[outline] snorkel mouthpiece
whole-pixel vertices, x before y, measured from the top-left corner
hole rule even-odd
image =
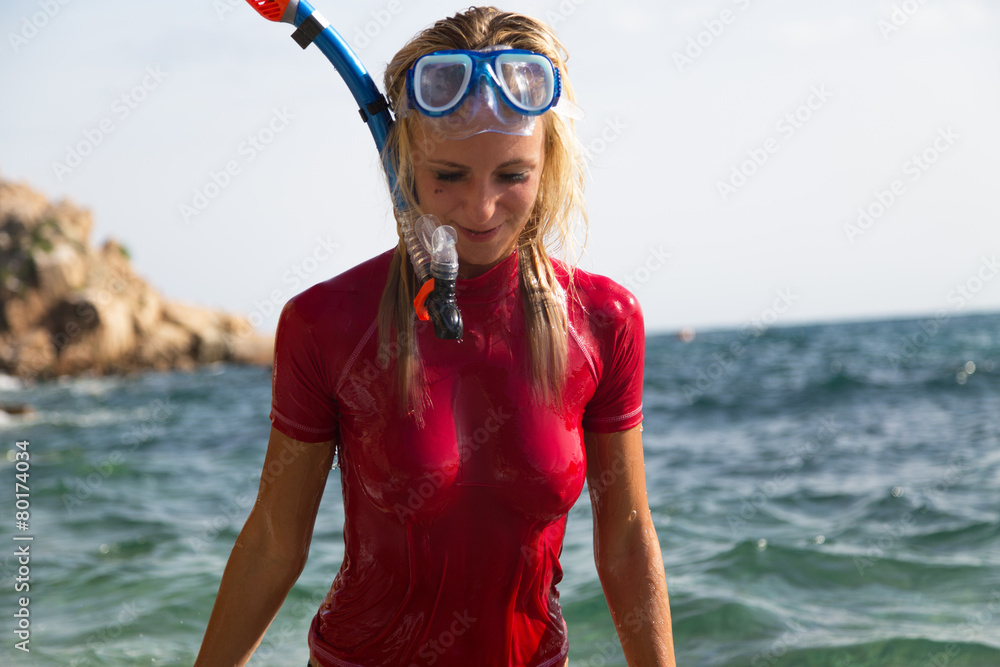
[[[455,283],[458,273],[457,234],[452,226],[442,225],[434,215],[424,215],[413,223],[406,219],[402,225],[403,238],[417,277],[422,286],[413,304],[419,320],[432,321],[436,336],[443,340],[458,340],[462,338],[463,324],[455,295]]]
[[[431,262],[430,271],[435,285],[427,303],[427,309],[433,323],[437,338],[445,340],[457,340],[462,337],[463,325],[455,294],[455,283],[458,271],[458,259],[456,246],[457,234],[453,227],[445,225],[437,227],[432,233],[430,245]]]
[[[461,315],[455,296],[455,281],[446,281],[435,279],[433,289],[426,302],[426,308],[434,327],[436,338],[443,340],[461,340],[463,333],[463,324]]]

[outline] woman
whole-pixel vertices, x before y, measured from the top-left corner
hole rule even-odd
[[[572,106],[562,47],[548,27],[528,17],[475,7],[419,33],[388,65],[384,85],[396,117],[386,150],[409,210],[433,215],[456,230],[459,271],[456,292],[465,327],[462,340],[438,340],[428,322],[415,321],[412,304],[418,288],[405,243],[291,299],[281,315],[276,341],[271,432],[258,499],[230,555],[197,664],[213,667],[246,663],[306,562],[316,511],[337,450],[345,505],[345,560],[309,631],[310,663],[314,667],[440,665],[567,665],[567,634],[556,592],[566,515],[588,479],[594,514],[596,565],[629,666],[674,665],[669,607],[661,554],[647,504],[641,438],[641,398],[644,336],[641,313],[632,295],[611,281],[549,259],[544,242],[550,236],[569,237],[569,222],[582,216],[583,162],[565,109]]]

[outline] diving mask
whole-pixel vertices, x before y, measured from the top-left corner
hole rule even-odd
[[[431,132],[447,139],[462,139],[487,131],[526,136],[533,134],[536,118],[558,104],[556,111],[564,111],[573,105],[566,99],[560,105],[561,83],[559,71],[545,55],[526,50],[502,46],[495,46],[479,51],[457,50],[439,51],[419,57],[407,74],[407,100],[410,108],[420,111]],[[567,115],[582,117],[577,108]]]

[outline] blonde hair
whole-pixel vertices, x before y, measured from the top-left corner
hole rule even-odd
[[[545,54],[559,68],[562,78],[562,96],[575,99],[566,72],[567,52],[550,27],[533,18],[488,7],[473,7],[419,32],[387,65],[383,83],[396,120],[389,133],[382,159],[395,170],[398,192],[392,193],[397,201],[405,201],[409,211],[396,211],[398,242],[378,311],[379,347],[380,358],[397,357],[402,410],[413,409],[419,421],[426,403],[421,377],[419,355],[414,334],[413,298],[418,287],[399,228],[405,215],[420,216],[415,187],[413,138],[417,114],[406,113],[406,73],[420,56],[440,50],[453,49],[478,50],[498,44]],[[586,229],[586,213],[583,195],[585,167],[582,150],[570,120],[550,111],[544,115],[544,165],[534,206],[518,239],[518,267],[529,346],[527,361],[536,400],[560,403],[565,376],[568,329],[566,296],[558,284],[545,244],[549,243],[569,253],[576,243],[572,228],[577,221]],[[394,328],[397,340],[389,341]]]

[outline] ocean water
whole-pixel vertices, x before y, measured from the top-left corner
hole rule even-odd
[[[701,333],[687,344],[672,336],[651,336],[647,343],[644,438],[649,496],[668,576],[679,666],[997,666],[1000,657],[1000,315],[930,320],[874,322]],[[29,402],[38,412],[29,417],[0,417],[5,452],[0,520],[3,526],[0,665],[191,665],[198,649],[226,559],[254,498],[269,427],[269,370],[220,365],[192,371],[26,384],[0,377],[0,402]],[[594,568],[590,511],[586,491],[570,514],[562,561],[566,577],[560,586],[574,666],[626,665]],[[316,526],[309,563],[251,664],[301,667],[306,662],[306,628],[341,562],[343,509],[339,484],[331,478]],[[14,535],[30,535],[30,654],[14,649],[16,563]],[[30,530],[14,529],[15,441],[30,441]]]

